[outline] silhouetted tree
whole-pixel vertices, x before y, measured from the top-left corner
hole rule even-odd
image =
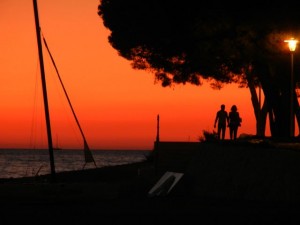
[[[267,114],[269,115],[271,133],[273,137],[289,137],[289,113],[290,91],[296,92],[290,89],[290,53],[284,40],[292,36],[297,37],[300,33],[300,21],[299,6],[290,7],[286,4],[263,1],[258,4],[254,2],[235,2],[216,0],[205,2],[190,0],[183,1],[163,0],[101,0],[97,13],[102,17],[104,24],[111,32],[109,42],[119,53],[123,57],[131,61],[133,68],[152,71],[156,80],[161,82],[162,86],[169,86],[177,83],[201,85],[204,80],[208,80],[213,88],[220,88],[225,84],[233,82],[237,83],[242,87],[249,87],[251,98],[257,122],[257,135],[264,136]],[[260,84],[266,98],[261,108],[255,88]],[[294,67],[295,81],[298,81],[298,69],[300,60],[295,61]],[[299,106],[297,99],[295,98],[294,107],[298,112]],[[299,53],[295,52],[295,59],[299,57]]]

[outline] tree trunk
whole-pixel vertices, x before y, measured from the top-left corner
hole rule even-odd
[[[256,120],[256,136],[259,137],[265,137],[266,122],[267,116],[267,108],[264,99],[263,107],[261,107],[261,96],[258,97],[257,94],[254,82],[251,75],[247,75],[248,86],[250,91],[252,104],[253,105],[254,113]]]
[[[261,124],[263,121],[265,125],[267,112],[269,116],[269,120],[271,135],[274,139],[275,138],[285,139],[290,137],[290,121],[289,117],[290,109],[289,105],[290,101],[289,89],[288,80],[281,78],[288,77],[285,73],[287,73],[282,68],[278,68],[262,66],[259,71],[261,75],[260,77],[261,85],[265,98],[264,106],[259,111],[260,115],[256,118],[260,119],[260,129],[263,129]],[[279,76],[271,73],[275,71],[277,72],[282,76]],[[274,77],[281,77],[280,81]]]

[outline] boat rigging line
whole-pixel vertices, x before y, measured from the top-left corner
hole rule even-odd
[[[85,160],[86,163],[93,162],[96,167],[97,167],[94,159],[92,155],[86,140],[85,136],[81,127],[78,119],[76,115],[73,107],[71,103],[70,99],[68,95],[65,87],[62,80],[55,62],[53,57],[51,53],[45,38],[41,31],[42,38],[45,46],[50,57],[56,72],[63,90],[68,102],[71,109],[73,115],[77,124],[81,134],[84,142],[84,146]]]

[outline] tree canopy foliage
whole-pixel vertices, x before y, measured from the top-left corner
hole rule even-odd
[[[195,84],[201,84],[201,77],[205,79],[212,78],[217,81],[226,82],[235,81],[236,75],[243,75],[244,69],[256,62],[264,62],[276,56],[280,59],[285,56],[283,40],[290,37],[291,33],[300,22],[298,13],[292,13],[291,8],[282,4],[275,5],[266,3],[257,5],[246,3],[241,4],[235,3],[230,4],[230,1],[211,1],[202,3],[197,1],[145,0],[102,0],[97,13],[103,18],[104,24],[111,32],[108,40],[114,48],[119,51],[120,55],[132,62],[134,68],[151,70],[156,73],[156,78],[162,81],[163,86],[169,85],[173,82],[178,83],[189,82]]]

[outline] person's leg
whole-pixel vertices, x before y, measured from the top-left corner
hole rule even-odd
[[[234,133],[234,140],[236,140],[237,134],[237,127],[235,127],[233,133],[234,131],[233,135]]]
[[[222,140],[226,139],[225,138],[225,136],[226,126],[222,126],[222,132],[221,130],[222,134]]]
[[[218,140],[220,140],[220,139],[221,135],[220,137],[221,133],[221,129],[220,125],[218,125],[218,129],[217,133],[218,137]]]

